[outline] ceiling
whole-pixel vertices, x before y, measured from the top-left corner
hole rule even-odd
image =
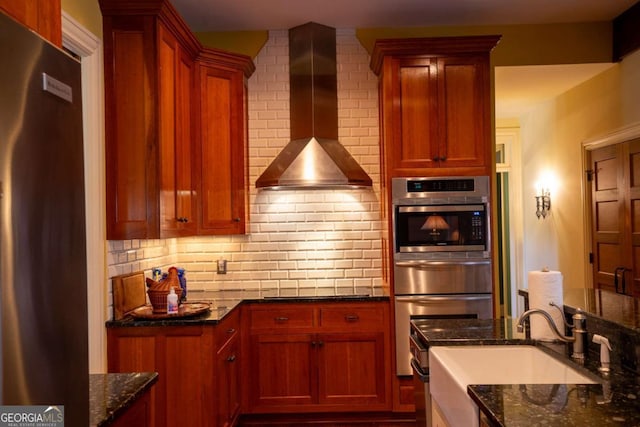
[[[171,0],[173,4],[194,31],[244,31],[286,29],[311,21],[339,28],[382,28],[443,26],[510,25],[610,21],[633,5],[637,0],[351,0]],[[540,102],[551,98],[607,69],[611,64],[570,65],[521,67],[496,67],[496,118],[511,118],[516,117]]]

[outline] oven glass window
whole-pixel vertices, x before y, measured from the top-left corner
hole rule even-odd
[[[398,251],[427,250],[431,247],[448,247],[452,250],[486,250],[486,213],[483,205],[461,207],[449,206],[401,206],[396,208],[396,247]]]

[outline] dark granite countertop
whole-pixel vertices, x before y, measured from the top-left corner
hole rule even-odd
[[[597,355],[589,354],[584,364],[580,365],[570,359],[567,345],[543,343],[524,338],[524,334],[516,332],[513,320],[425,320],[420,333],[429,346],[455,345],[532,344],[542,346],[579,370],[587,370],[601,379],[601,384],[581,385],[564,384],[548,385],[528,385],[524,384],[504,385],[469,385],[467,391],[492,426],[508,427],[555,426],[640,426],[640,377],[616,364],[612,364],[612,372],[606,376],[597,371],[599,363]]]
[[[100,427],[109,425],[114,421],[157,381],[158,377],[158,373],[111,373],[107,374],[90,374],[90,426],[96,426]]]
[[[218,293],[196,292],[189,292],[188,302],[206,302],[211,304],[211,311],[202,314],[186,318],[172,317],[165,319],[137,319],[130,316],[120,320],[111,320],[106,322],[106,327],[133,327],[166,326],[211,325],[215,325],[221,321],[237,307],[244,303],[271,303],[275,302],[282,303],[327,302],[356,301],[389,301],[389,296],[374,296],[362,294],[319,295],[299,296],[282,296],[277,293],[270,292],[265,295],[259,295],[247,294],[246,296],[220,299]]]

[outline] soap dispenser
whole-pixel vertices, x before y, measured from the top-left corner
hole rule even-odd
[[[174,287],[171,287],[170,292],[167,296],[167,313],[170,314],[177,314],[178,312],[178,296],[175,291]]]
[[[610,352],[612,349],[610,344],[608,338],[594,333],[592,341],[595,343],[600,345],[600,358],[601,366],[597,369],[601,372],[606,373],[610,371]]]

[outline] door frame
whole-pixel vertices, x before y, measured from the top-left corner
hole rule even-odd
[[[640,121],[618,128],[609,133],[585,140],[582,143],[581,155],[582,167],[582,190],[583,210],[585,218],[583,231],[585,240],[584,253],[585,259],[589,259],[589,254],[593,252],[592,213],[592,205],[591,184],[588,179],[586,171],[590,169],[590,152],[596,149],[629,141],[640,137]],[[589,288],[593,288],[593,265],[590,263],[585,263],[585,270],[584,274],[586,281],[585,287]]]
[[[524,221],[522,187],[522,176],[520,126],[496,126],[495,131],[496,146],[504,142],[506,152],[505,163],[496,164],[495,174],[502,172],[507,172],[510,192],[510,203],[507,208],[509,212],[509,222],[506,227],[509,229],[510,251],[508,255],[511,262],[509,274],[511,278],[511,288],[503,291],[510,293],[511,307],[511,316],[515,318],[524,311],[524,302],[522,298],[518,298],[518,290],[524,289],[525,279],[524,265],[525,253],[523,219]],[[506,310],[499,310],[498,316],[507,316]],[[497,287],[494,291],[497,297],[499,291]],[[497,229],[497,234],[502,235],[501,231]],[[502,196],[496,193],[496,197]]]

